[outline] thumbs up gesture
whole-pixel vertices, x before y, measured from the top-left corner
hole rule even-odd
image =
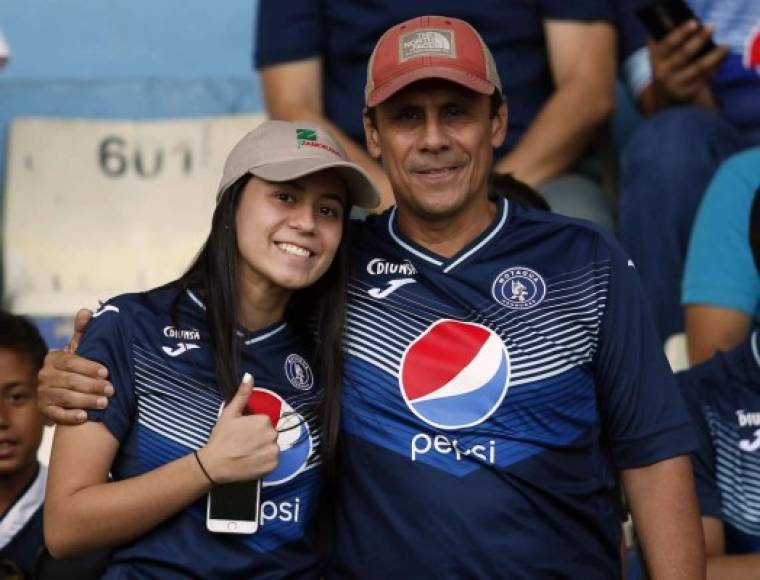
[[[258,479],[274,470],[278,465],[279,449],[277,442],[277,433],[268,415],[262,414],[243,415],[253,388],[253,380],[250,374],[246,373],[234,397],[224,408],[207,444],[197,452],[203,465],[212,479],[220,484]]]

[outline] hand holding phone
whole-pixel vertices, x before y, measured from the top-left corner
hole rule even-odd
[[[248,414],[252,390],[252,378],[247,373],[236,394],[227,406],[221,405],[219,420],[206,446],[200,452],[204,467],[214,481],[219,484],[209,492],[207,504],[207,527],[210,531],[230,533],[254,533],[258,527],[260,508],[261,478],[276,468],[279,454],[277,443],[277,433],[268,414]]]
[[[688,4],[683,0],[653,0],[636,8],[636,14],[642,22],[648,33],[653,39],[659,41],[669,35],[672,31],[690,21],[698,23],[696,30],[702,27]],[[708,36],[701,45],[698,53],[694,56],[698,58],[706,54],[716,47],[711,37]]]
[[[712,100],[710,81],[720,63],[728,52],[728,47],[716,46],[712,40],[713,27],[701,25],[687,4],[682,0],[654,0],[636,9],[637,14],[652,38],[650,42],[650,58],[653,71],[653,79],[656,90],[665,103],[689,103],[711,106]]]

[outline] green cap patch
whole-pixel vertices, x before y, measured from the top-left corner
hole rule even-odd
[[[316,130],[312,129],[304,129],[296,129],[296,135],[298,143],[299,148],[304,141],[317,141],[317,134]]]

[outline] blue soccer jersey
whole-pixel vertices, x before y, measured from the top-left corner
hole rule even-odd
[[[356,233],[354,275],[350,287],[344,383],[342,491],[329,576],[337,578],[538,578],[609,579],[619,576],[620,520],[611,497],[614,469],[645,466],[692,450],[692,428],[643,301],[635,268],[615,242],[588,224],[544,212],[529,211],[499,199],[493,224],[460,253],[449,259],[435,255],[400,234],[394,210],[368,220]]]
[[[698,426],[699,446],[693,457],[694,470],[701,512],[703,516],[718,518],[723,521],[726,539],[726,552],[730,554],[760,553],[760,356],[757,330],[744,344],[727,353],[719,353],[712,359],[688,371],[678,374],[679,383]]]
[[[283,322],[253,334],[242,333],[242,371],[251,372],[255,380],[254,396],[278,421],[280,457],[278,468],[263,479],[260,528],[254,535],[217,534],[207,531],[205,523],[205,497],[135,541],[115,550],[105,578],[252,578],[319,577],[313,527],[318,489],[317,444],[320,436],[313,416],[317,388],[311,364],[312,348],[307,336]],[[217,388],[209,342],[204,306],[197,296],[171,286],[145,293],[119,296],[103,305],[90,323],[79,350],[82,355],[107,365],[116,393],[105,410],[90,412],[90,420],[102,421],[121,444],[111,473],[116,480],[137,476],[179,458],[204,445],[216,421],[222,398]]]

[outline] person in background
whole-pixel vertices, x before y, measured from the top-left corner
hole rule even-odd
[[[690,363],[697,364],[710,358],[715,352],[729,350],[745,341],[753,325],[760,323],[760,274],[755,266],[751,245],[752,238],[760,235],[760,146],[733,156],[722,165],[708,187],[699,209],[689,245],[684,276],[682,301],[685,308],[686,333]]]
[[[384,0],[370,3],[357,0],[331,0],[327,2],[262,0],[259,4],[256,35],[255,59],[270,117],[287,119],[306,118],[329,124],[352,158],[370,173],[383,191],[383,207],[394,204],[390,183],[379,162],[366,153],[361,115],[365,97],[366,65],[378,37],[393,24],[419,15],[442,13],[465,20],[476,28],[493,52],[494,63],[509,99],[508,135],[504,143],[497,148],[493,172],[511,174],[539,190],[557,213],[591,220],[612,231],[614,211],[600,185],[600,161],[590,148],[613,111],[616,60],[613,13],[607,0],[525,2],[517,0],[482,0],[477,2]]]
[[[735,153],[760,143],[760,3],[740,0],[686,0],[697,17],[677,27],[659,41],[649,38],[635,11],[648,0],[616,0],[623,76],[645,118],[636,129],[622,152],[619,214],[619,237],[639,269],[645,293],[652,308],[658,333],[663,342],[684,331],[684,312],[681,306],[682,282],[687,249],[696,213],[707,185],[722,162]],[[711,37],[717,46],[703,54],[702,49]]]
[[[43,364],[47,348],[36,327],[26,318],[0,311],[0,514],[0,558],[5,574],[14,569],[24,577],[30,578],[39,552],[43,545],[42,514],[47,468],[37,462],[37,450],[41,442],[45,420],[37,405],[37,373]]]
[[[678,381],[698,427],[699,446],[692,456],[706,548],[708,580],[748,580],[760,578],[760,447],[760,338],[756,329],[741,344],[727,352],[719,352],[708,360],[686,371],[677,374]]]

